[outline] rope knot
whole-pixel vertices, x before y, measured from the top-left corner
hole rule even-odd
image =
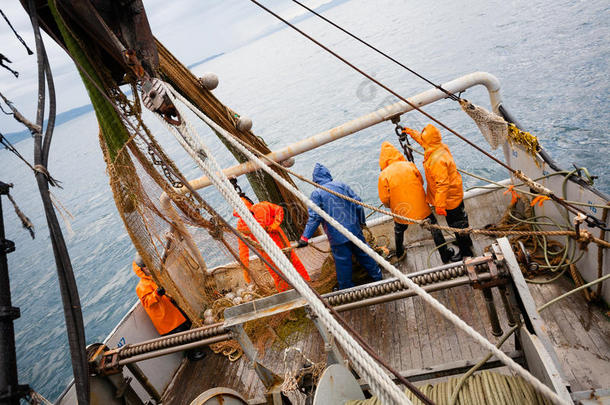
[[[589,243],[593,242],[595,238],[593,234],[592,234],[588,231],[584,229],[582,229],[578,232],[576,240],[579,244],[579,248],[582,250],[587,250],[587,247]]]
[[[41,173],[45,178],[51,186],[56,187],[63,188],[58,184],[62,183],[52,177],[48,171],[46,167],[40,164],[37,164],[33,166],[33,170],[38,173]]]
[[[223,236],[223,230],[221,225],[221,221],[215,216],[212,216],[209,221],[210,225],[210,229],[208,229],[208,232],[211,237],[216,240],[221,240]]]

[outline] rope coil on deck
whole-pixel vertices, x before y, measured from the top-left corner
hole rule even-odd
[[[535,405],[546,405],[552,403],[539,393],[524,379],[519,376],[512,376],[490,371],[484,371],[473,376],[463,383],[463,388],[456,395],[456,405],[475,405],[483,404],[506,405],[518,405],[522,404]],[[429,396],[435,403],[442,404],[450,403],[450,399],[460,381],[456,378],[450,378],[449,380],[435,384],[427,384],[419,387],[425,395]],[[373,397],[368,399],[347,401],[345,405],[380,405],[384,403],[377,398]],[[418,400],[411,397],[413,404],[421,404]],[[406,393],[409,397],[411,393]]]
[[[394,279],[381,283],[373,285],[367,285],[352,291],[348,291],[327,297],[325,297],[330,305],[336,306],[349,303],[360,300],[379,296],[408,289],[408,286],[398,279]],[[436,272],[415,276],[410,279],[419,286],[426,286],[437,282],[450,280],[465,275],[466,271],[464,266],[460,265],[452,268],[440,270]]]

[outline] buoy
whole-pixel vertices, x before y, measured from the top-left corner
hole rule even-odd
[[[218,85],[219,81],[218,76],[214,73],[209,72],[205,72],[199,79],[200,83],[204,86],[203,87],[210,91],[215,89]]]
[[[293,166],[295,164],[295,160],[294,157],[291,157],[287,159],[280,162],[280,164],[284,167],[288,168]]]
[[[252,127],[252,121],[249,117],[243,116],[241,116],[238,120],[236,125],[238,130],[245,132],[249,131]]]

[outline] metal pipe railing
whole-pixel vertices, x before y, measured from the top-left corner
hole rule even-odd
[[[293,143],[283,148],[268,154],[267,158],[277,162],[281,162],[293,157],[390,119],[414,109],[402,100],[368,114],[357,118],[334,128]],[[458,93],[475,86],[482,85],[486,87],[489,95],[492,110],[497,111],[502,101],[500,90],[500,81],[493,75],[486,72],[475,72],[458,78],[441,85],[445,89],[451,93]],[[183,237],[188,250],[198,263],[205,269],[205,262],[192,236],[185,226],[174,208],[168,195],[164,191],[160,198],[161,207],[177,225],[179,232]],[[437,89],[433,88],[409,98],[409,102],[420,107],[427,105],[447,97],[445,93]],[[257,166],[251,161],[222,170],[227,177],[235,177],[257,170]],[[206,175],[188,182],[195,191],[208,186],[212,183]],[[183,187],[177,192],[187,192],[187,187]],[[208,268],[207,273],[212,274],[212,270]]]
[[[268,158],[277,162],[281,162],[295,156],[357,132],[413,110],[413,108],[403,101],[386,106],[378,110],[345,123],[336,127],[291,144],[283,148],[268,154]],[[486,72],[474,72],[441,85],[445,89],[451,93],[458,93],[477,85],[485,86],[489,94],[491,107],[495,112],[501,103],[500,82],[496,77]],[[448,96],[443,92],[435,88],[418,94],[408,99],[411,103],[420,107],[433,103]],[[247,162],[222,170],[227,177],[242,175],[259,169],[254,162]],[[212,183],[205,175],[189,182],[194,189],[200,189],[208,186]]]

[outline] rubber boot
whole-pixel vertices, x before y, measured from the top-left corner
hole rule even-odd
[[[386,259],[393,265],[397,264],[402,261],[406,258],[406,253],[404,249],[404,230],[397,230],[395,226],[395,243],[396,249],[394,254],[390,254]]]
[[[398,257],[402,256],[404,252],[404,231],[400,231],[395,229],[395,244],[396,248],[395,252],[395,256]]]
[[[462,258],[467,257],[472,257],[474,256],[472,248],[473,247],[472,242],[472,241],[469,235],[458,234],[456,238],[456,244],[458,245],[459,249],[459,253]]]
[[[439,253],[441,257],[442,262],[445,264],[452,262],[455,255],[455,253],[453,249],[445,245],[439,248]]]

